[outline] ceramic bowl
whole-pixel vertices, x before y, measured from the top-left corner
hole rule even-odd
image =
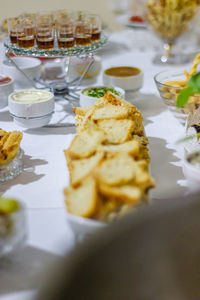
[[[98,98],[99,97],[94,97],[88,96],[84,94],[85,93],[83,92],[91,88],[88,88],[86,88],[82,90],[80,96],[80,106],[87,106],[94,105],[95,103]],[[120,93],[120,96],[123,100],[125,97],[125,91],[122,89],[118,87],[113,87],[114,89],[115,90]],[[104,88],[109,86],[96,86],[94,87],[90,87],[92,88],[90,89],[96,88]]]
[[[76,240],[79,240],[83,238],[92,234],[93,234],[99,230],[104,228],[108,224],[90,219],[77,216],[67,213],[67,220],[75,236]]]
[[[32,79],[41,77],[40,76],[41,66],[41,62],[40,60],[36,58],[22,57],[13,57],[12,59],[24,73]],[[3,71],[3,72],[9,76],[14,80],[16,88],[32,88],[31,84],[30,83],[22,73],[15,68],[8,60],[4,60],[2,65]]]
[[[6,83],[1,83],[0,86],[0,109],[1,109],[7,106],[8,104],[8,97],[14,90],[14,82],[12,78],[8,76],[1,74],[0,73],[0,78],[5,77],[9,77],[10,79],[10,81]]]
[[[104,71],[103,76],[103,81],[104,85],[109,86],[116,86],[123,89],[128,92],[137,92],[143,85],[143,73],[141,69],[138,70],[140,71],[139,73],[135,75],[125,76],[116,76],[105,74],[108,69]]]
[[[23,90],[16,92],[12,93],[9,97],[8,102],[9,111],[14,120],[17,125],[28,128],[37,128],[42,127],[46,125],[50,122],[54,109],[54,97],[53,93],[45,91],[37,90]]]

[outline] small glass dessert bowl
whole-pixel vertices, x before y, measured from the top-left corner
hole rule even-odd
[[[27,236],[26,218],[24,205],[15,199],[0,197],[0,257],[7,256],[5,255],[16,253],[22,249],[25,243]]]

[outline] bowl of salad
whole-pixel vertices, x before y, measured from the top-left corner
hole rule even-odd
[[[101,86],[98,86],[94,87],[89,87],[82,90],[80,96],[80,106],[90,106],[95,104],[96,100],[102,97],[106,94],[107,91],[109,91],[118,96],[122,98],[126,97],[125,96],[125,91],[122,89],[118,87]]]

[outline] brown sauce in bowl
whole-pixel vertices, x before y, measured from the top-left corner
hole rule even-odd
[[[113,67],[105,70],[104,72],[106,75],[118,77],[122,77],[135,76],[137,75],[142,71],[138,68],[125,66],[120,66],[122,67]]]

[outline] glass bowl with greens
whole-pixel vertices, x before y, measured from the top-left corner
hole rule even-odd
[[[25,244],[27,233],[26,220],[25,209],[23,205],[18,201],[14,199],[10,198],[0,197],[0,257],[20,251]]]
[[[122,89],[118,87],[100,86],[96,86],[94,87],[89,87],[82,90],[80,96],[80,106],[87,106],[94,105],[97,99],[103,97],[106,93],[108,90],[119,97],[124,98],[125,96],[125,91]]]
[[[184,74],[185,71],[182,69],[177,70],[169,70],[163,71],[157,74],[154,78],[157,88],[162,99],[169,109],[178,120],[184,125],[189,114],[193,114],[200,106],[200,73],[196,73],[192,76],[187,78]]]

